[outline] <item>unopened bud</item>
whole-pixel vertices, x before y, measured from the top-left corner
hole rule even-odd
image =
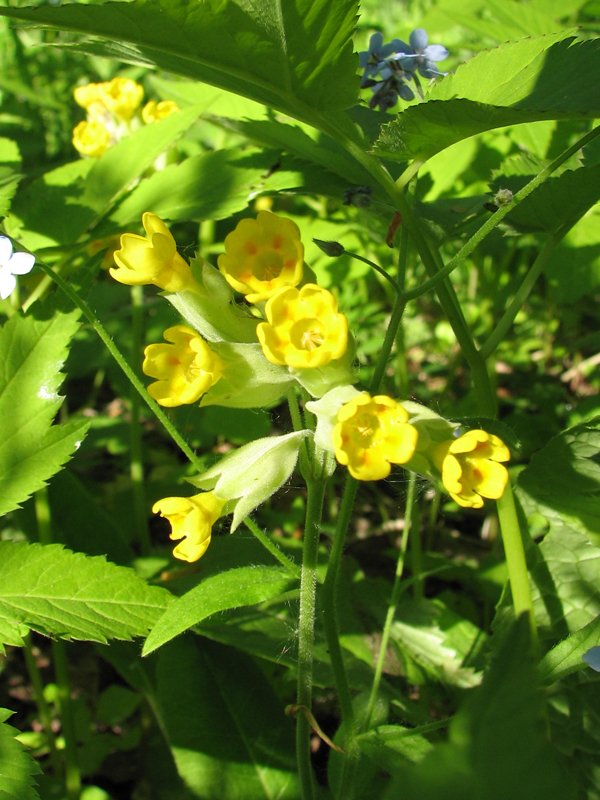
[[[340,243],[333,241],[329,241],[321,240],[314,238],[313,241],[326,255],[333,257],[339,257],[345,253],[345,249]]]

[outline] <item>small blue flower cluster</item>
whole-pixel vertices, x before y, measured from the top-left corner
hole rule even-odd
[[[416,95],[406,81],[413,80],[419,90],[417,72],[426,79],[447,74],[438,70],[435,63],[445,59],[448,55],[448,50],[440,44],[429,45],[427,34],[424,29],[416,29],[410,35],[408,44],[396,38],[384,45],[382,33],[378,32],[371,36],[368,50],[359,53],[359,63],[364,72],[361,84],[361,88],[372,88],[373,95],[369,102],[371,108],[379,107],[384,112],[395,105],[399,96],[405,100],[412,100]]]

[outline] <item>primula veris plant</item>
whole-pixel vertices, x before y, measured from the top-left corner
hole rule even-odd
[[[195,403],[220,379],[223,367],[221,359],[195,331],[184,325],[175,325],[164,331],[165,344],[152,344],[145,348],[142,369],[145,374],[158,380],[148,386],[148,392],[161,405],[167,407]]]
[[[218,257],[218,266],[228,282],[235,290],[245,295],[248,302],[255,303],[268,299],[280,288],[299,284],[303,276],[304,250],[300,237],[300,231],[294,222],[267,211],[260,211],[255,220],[243,219],[225,239],[225,253]]]
[[[179,292],[193,287],[195,282],[188,264],[178,253],[175,241],[168,228],[160,218],[151,212],[146,212],[143,216],[142,221],[146,236],[126,233],[120,237],[120,248],[113,255],[117,268],[110,268],[110,273],[115,280],[128,285],[142,285],[153,284],[168,292]]]
[[[483,430],[471,430],[454,439],[438,445],[433,452],[433,458],[441,474],[443,485],[453,499],[462,507],[480,508],[483,504],[483,498],[498,499],[502,497],[508,481],[508,473],[504,463],[510,460],[510,452],[500,438]]]
[[[212,527],[221,514],[225,501],[211,492],[203,492],[190,497],[168,497],[156,502],[152,508],[153,512],[167,518],[171,526],[170,538],[180,543],[174,548],[173,555],[178,559],[190,562],[196,561],[202,557],[208,548],[211,540]]]
[[[348,340],[348,326],[346,317],[337,311],[337,302],[331,292],[312,284],[307,284],[298,289],[291,287],[281,289],[267,301],[265,308],[267,322],[257,325],[257,335],[266,358],[274,364],[287,365],[297,369],[322,367],[343,356],[346,351]]]
[[[341,464],[347,466],[350,473],[355,479],[368,481],[379,480],[388,476],[393,464],[405,464],[413,456],[418,440],[417,430],[408,421],[410,416],[400,403],[384,395],[371,396],[365,391],[344,404],[337,414],[337,421],[332,433],[336,459]]]

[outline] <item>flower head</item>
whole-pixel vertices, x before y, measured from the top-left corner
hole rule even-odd
[[[483,498],[497,499],[501,497],[508,481],[508,472],[501,462],[507,462],[510,458],[509,450],[499,437],[479,429],[469,431],[461,436],[438,445],[434,453],[434,461],[441,474],[443,485],[455,502],[464,507],[479,508],[483,506]]]
[[[15,276],[24,275],[30,272],[35,262],[35,258],[32,254],[21,252],[13,252],[12,243],[6,236],[0,236],[0,298],[4,300],[10,296],[16,287],[17,282]]]
[[[187,498],[183,497],[168,497],[156,502],[152,509],[153,513],[159,514],[169,520],[172,530],[169,537],[173,540],[182,540],[174,549],[173,554],[176,558],[190,562],[197,561],[206,552],[211,540],[212,527],[221,514],[225,501],[211,492],[203,492]]]
[[[293,221],[278,216],[268,211],[260,211],[255,219],[243,219],[225,239],[225,254],[218,256],[218,267],[230,285],[236,290],[244,294],[250,303],[256,303],[269,298],[279,289],[285,286],[295,286],[302,280],[304,251],[299,230]]]
[[[118,267],[110,269],[111,276],[118,281],[127,285],[135,285],[154,284],[168,292],[177,292],[193,287],[195,283],[189,266],[177,252],[175,240],[164,222],[153,213],[147,212],[141,217],[146,236],[126,233],[120,237],[120,249],[114,252],[114,259]]]
[[[409,415],[401,404],[384,395],[370,396],[366,391],[353,398],[339,410],[333,432],[333,440],[336,458],[340,464],[347,465],[352,476],[359,480],[377,480],[387,477],[391,470],[391,464],[403,464],[409,461],[415,450],[419,433],[408,422]]]
[[[329,291],[314,284],[307,284],[299,290],[293,287],[284,287],[267,301],[265,311],[268,322],[259,324],[257,328],[257,334],[265,356],[271,363],[289,366],[295,368],[310,368],[321,367],[341,357],[346,351],[348,340],[348,325],[346,317],[337,311],[337,301]]]
[[[222,361],[193,329],[183,325],[175,325],[164,331],[165,344],[152,344],[146,347],[144,353],[145,357],[142,367],[144,374],[159,380],[149,385],[148,392],[161,406],[170,407],[194,403],[220,379],[222,372]]]
[[[100,157],[109,148],[112,143],[111,133],[103,122],[98,120],[84,120],[76,125],[73,131],[72,138],[73,145],[80,155],[95,158]]]
[[[132,79],[120,77],[116,77],[109,81],[98,84],[98,99],[113,116],[122,121],[129,121],[139,107],[143,98],[144,91],[142,86]]]
[[[408,45],[399,39],[395,39],[385,45],[383,42],[383,36],[381,32],[376,32],[370,38],[367,52],[366,50],[359,53],[359,65],[364,71],[363,79],[368,79],[378,76],[382,70],[388,68],[387,58],[400,52],[404,52],[409,53],[411,49]]]
[[[423,28],[419,28],[412,31],[409,38],[410,44],[415,54],[415,66],[423,77],[430,78],[437,76],[442,76],[447,73],[440,72],[434,63],[444,60],[448,57],[449,53],[445,47],[439,44],[428,45],[428,37],[426,32]]]
[[[151,100],[143,107],[141,113],[143,121],[147,124],[163,119],[178,111],[180,109],[174,101],[166,100],[158,102]]]

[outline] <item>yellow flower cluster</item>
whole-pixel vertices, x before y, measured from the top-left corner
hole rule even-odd
[[[131,78],[116,77],[109,81],[85,84],[74,89],[74,98],[78,105],[86,111],[86,119],[76,125],[73,131],[72,141],[75,148],[82,156],[94,158],[100,157],[106,150],[141,124],[147,124],[163,118],[179,109],[173,101],[149,101],[138,114],[143,98],[143,87]]]
[[[165,408],[196,403],[222,378],[223,382],[211,396],[227,402],[229,396],[247,390],[250,408],[283,396],[279,387],[296,380],[319,400],[306,404],[319,420],[314,438],[318,445],[330,450],[358,481],[387,479],[394,465],[401,465],[440,480],[454,501],[464,507],[480,508],[485,498],[500,499],[508,481],[509,450],[499,438],[480,429],[452,437],[456,426],[415,403],[403,403],[381,394],[374,396],[354,389],[345,366],[350,359],[348,322],[332,293],[314,283],[304,283],[304,250],[296,223],[265,210],[254,219],[243,219],[225,239],[225,253],[218,257],[219,272],[205,262],[194,268],[198,283],[186,261],[178,254],[175,240],[164,222],[150,211],[143,215],[144,235],[123,233],[110,275],[126,285],[154,284],[174,297],[173,302],[190,324],[172,326],[164,332],[165,343],[147,345],[142,371],[156,380],[147,387],[150,395]],[[201,557],[209,545],[212,526],[226,507],[236,516],[242,513],[238,504],[246,491],[256,493],[244,508],[244,513],[269,496],[291,474],[300,442],[288,437],[308,435],[304,432],[250,444],[246,453],[224,466],[222,473],[208,471],[195,485],[210,490],[189,498],[169,497],[155,503],[153,510],[171,521],[171,538],[180,542],[174,550],[175,557],[191,562]],[[232,289],[242,294],[255,308],[243,318],[246,322],[262,317],[247,337],[233,342],[218,319],[237,309]],[[206,316],[211,316],[210,344],[199,334]],[[147,113],[157,119],[166,107],[156,104]],[[253,395],[262,382],[271,387],[268,394]]]

